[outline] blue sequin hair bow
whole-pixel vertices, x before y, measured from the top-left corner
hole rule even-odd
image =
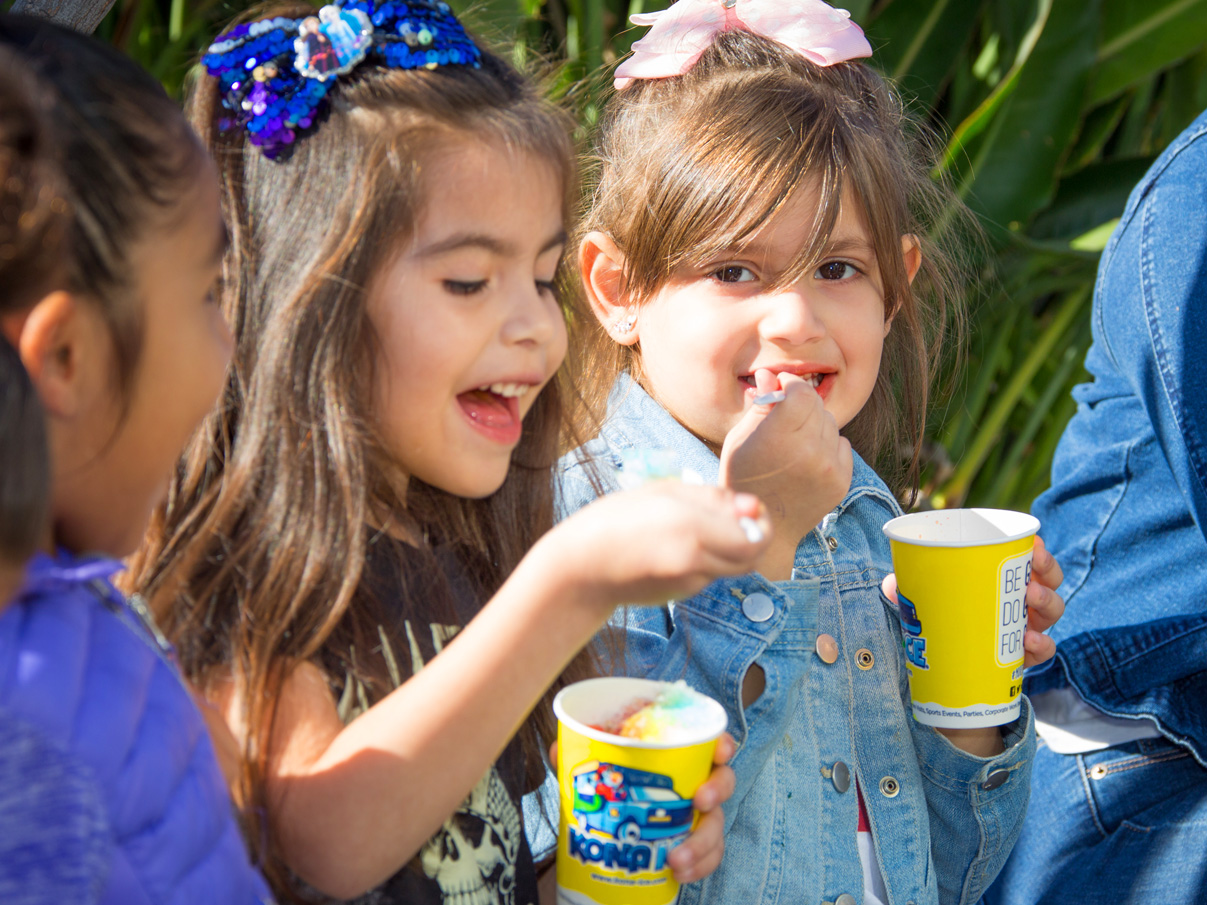
[[[391,0],[378,4],[362,0],[345,0],[318,9],[314,15],[296,19],[279,17],[240,24],[222,33],[201,59],[207,72],[219,80],[223,107],[229,112],[218,123],[222,130],[241,128],[266,157],[274,158],[314,125],[327,93],[341,77],[366,60],[399,69],[434,68],[447,65],[480,66],[481,53],[444,0]]]

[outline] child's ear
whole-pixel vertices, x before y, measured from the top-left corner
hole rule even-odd
[[[903,258],[909,282],[912,284],[920,268],[922,261],[922,254],[919,241],[915,235],[908,234],[901,237]]]
[[[89,341],[99,329],[103,339],[108,341],[108,332],[99,314],[69,292],[55,291],[42,298],[31,307],[2,319],[3,334],[13,342],[48,415],[54,417],[71,417],[79,413],[87,395],[96,390],[87,385],[94,377],[105,373],[94,360],[99,354],[96,341]]]
[[[630,306],[623,291],[625,257],[610,237],[601,232],[593,231],[584,236],[579,249],[579,260],[580,272],[586,295],[592,309],[600,323],[614,340],[624,345],[630,345],[637,341],[637,331],[633,329]]]
[[[909,283],[912,284],[920,268],[922,261],[921,248],[916,236],[912,234],[906,234],[901,237],[901,241],[903,261]],[[884,336],[888,335],[894,318],[896,314],[896,308],[886,316],[884,327]]]

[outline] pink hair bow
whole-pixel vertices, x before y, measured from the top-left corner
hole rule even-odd
[[[667,9],[653,13],[632,15],[632,24],[651,26],[650,31],[633,45],[633,53],[615,72],[615,88],[621,90],[634,79],[666,78],[686,73],[719,33],[740,29],[774,40],[792,49],[820,67],[852,59],[871,56],[872,50],[861,29],[851,21],[848,11],[834,8],[821,0],[678,0]]]

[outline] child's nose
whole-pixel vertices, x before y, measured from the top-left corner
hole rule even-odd
[[[550,293],[533,284],[529,287],[518,287],[511,294],[509,310],[502,329],[502,339],[509,344],[521,344],[545,345],[554,337],[561,323],[562,314],[556,298]]]
[[[760,330],[765,340],[787,345],[802,345],[825,334],[825,326],[815,306],[802,285],[798,283],[768,297],[767,310],[760,322]]]

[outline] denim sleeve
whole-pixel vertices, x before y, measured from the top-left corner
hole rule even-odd
[[[88,771],[9,713],[2,718],[4,739],[0,747],[0,900],[8,905],[46,905],[70,902],[85,905],[99,901],[107,880],[112,856],[110,829],[101,793]]]
[[[1207,345],[1207,195],[1207,119],[1200,119],[1197,130],[1187,132],[1181,145],[1171,148],[1164,166],[1134,193],[1122,224],[1104,255],[1095,294],[1095,328],[1104,341],[1107,355],[1145,408],[1159,442],[1200,531],[1207,533],[1207,357],[1201,352]]]
[[[1033,715],[1029,701],[1023,696],[1021,718],[1003,729],[1004,752],[992,758],[978,757],[958,749],[933,728],[910,720],[928,807],[932,855],[938,883],[940,905],[975,905],[1000,871],[1019,836],[1029,799],[1030,777],[1036,743]],[[906,706],[909,713],[908,693],[906,689]]]

